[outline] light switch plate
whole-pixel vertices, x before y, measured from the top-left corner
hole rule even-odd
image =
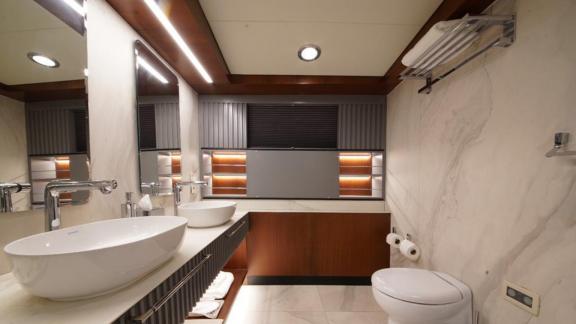
[[[540,297],[536,293],[529,290],[525,288],[505,280],[503,292],[504,299],[518,307],[534,315],[535,316],[539,316],[540,302]]]

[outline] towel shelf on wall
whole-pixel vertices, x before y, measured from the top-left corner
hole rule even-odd
[[[433,85],[446,77],[467,63],[493,47],[508,47],[515,41],[515,16],[511,15],[503,16],[494,16],[490,15],[472,16],[468,15],[450,25],[441,36],[423,49],[416,59],[410,59],[411,63],[400,75],[400,79],[426,79],[426,85],[417,91],[419,93],[430,93]],[[474,42],[478,42],[477,47],[472,50]],[[426,39],[426,34],[420,41]],[[441,68],[439,72],[434,69]],[[415,54],[408,52],[411,56]]]

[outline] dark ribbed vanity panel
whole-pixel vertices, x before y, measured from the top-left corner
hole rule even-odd
[[[230,228],[189,261],[117,319],[114,323],[123,324],[143,323],[150,324],[162,324],[183,323],[188,314],[199,300],[247,234],[249,227],[249,216],[244,216]],[[136,320],[151,310],[156,303],[157,307],[150,317],[142,321]],[[167,300],[161,307],[159,304],[163,299]],[[189,280],[183,283],[187,276]],[[178,284],[184,284],[178,289]],[[173,295],[167,298],[172,291]]]

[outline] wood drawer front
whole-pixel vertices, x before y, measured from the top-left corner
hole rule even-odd
[[[376,270],[389,267],[389,248],[384,239],[390,230],[390,215],[386,213],[276,213],[258,212],[250,214],[251,230],[247,237],[248,259],[248,276],[287,276],[364,277],[369,276]]]

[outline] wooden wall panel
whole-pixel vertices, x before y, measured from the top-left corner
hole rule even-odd
[[[390,231],[390,225],[389,216],[384,214],[373,214],[341,213],[337,214],[325,213],[318,213],[313,215],[314,219],[312,231],[314,257],[313,262],[313,273],[318,276],[369,276],[378,269],[389,267],[389,247],[385,241],[385,237]]]
[[[309,276],[311,272],[312,254],[310,246],[312,231],[312,218],[310,214],[302,213],[250,213],[250,219],[251,227],[247,238],[248,258],[248,276]]]
[[[291,277],[368,277],[376,270],[389,267],[389,247],[384,240],[390,229],[390,213],[289,213],[255,212],[250,214],[251,229],[247,237],[248,259],[248,276]]]

